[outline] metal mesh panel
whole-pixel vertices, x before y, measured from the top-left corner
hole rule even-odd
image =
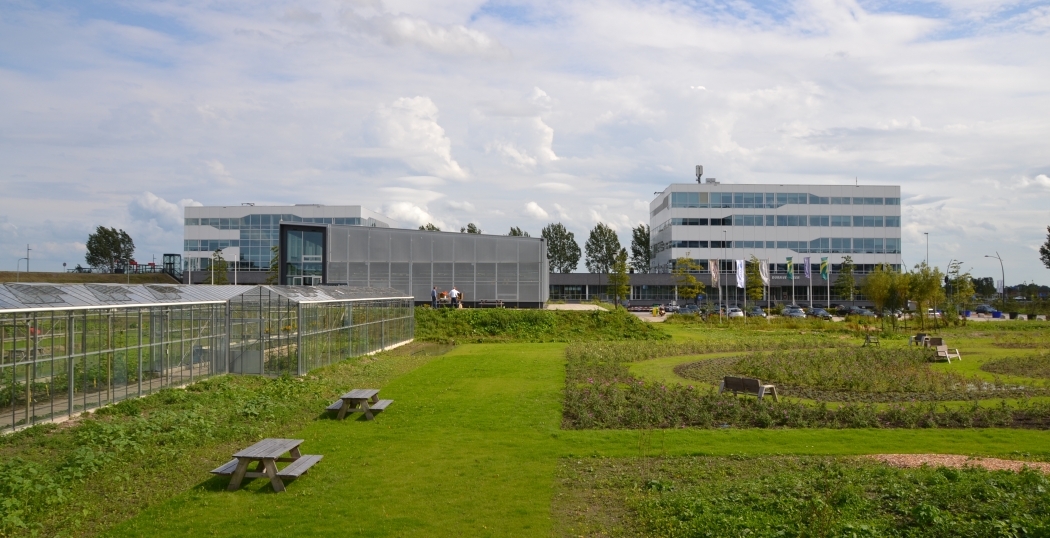
[[[412,234],[390,234],[390,251],[389,258],[391,262],[407,262],[411,260]]]
[[[472,234],[464,234],[464,236],[454,238],[455,257],[455,261],[460,262],[472,262],[475,258],[475,249],[476,235]]]
[[[539,302],[542,300],[540,296],[540,287],[538,283],[526,282],[519,283],[519,301],[528,302]]]
[[[522,263],[518,265],[519,273],[519,280],[523,282],[538,282],[540,275],[540,263]]]
[[[328,265],[328,269],[327,278],[330,283],[345,283],[348,278],[348,270],[346,262],[330,262]]]
[[[328,260],[335,262],[343,262],[348,261],[349,249],[348,243],[349,241],[349,229],[344,227],[332,227],[328,229],[330,233],[329,237],[331,247],[328,253]]]
[[[478,282],[475,286],[475,290],[474,301],[489,300],[493,300],[497,299],[496,292],[496,287],[494,283],[486,283]]]
[[[476,281],[481,282],[494,282],[496,279],[496,263],[478,263],[476,266]]]
[[[497,238],[481,237],[476,240],[475,248],[476,250],[476,262],[496,262],[496,250]]]
[[[364,262],[368,260],[369,230],[363,229],[347,228],[348,238],[348,249],[347,260],[351,262]]]
[[[518,242],[516,241],[505,240],[497,243],[497,262],[518,262]]]
[[[468,282],[473,282],[475,278],[474,269],[474,265],[471,263],[455,263],[454,266],[455,274],[454,276],[456,281],[465,285]]]
[[[369,264],[369,285],[375,287],[385,287],[389,285],[390,269],[388,262],[376,262],[374,261]]]
[[[411,241],[412,261],[419,262],[432,262],[432,246],[433,240],[432,232],[419,232],[411,235]]]

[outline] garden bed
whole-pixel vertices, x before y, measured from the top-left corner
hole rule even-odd
[[[669,537],[736,536],[911,536],[1044,536],[1050,529],[1050,479],[1036,470],[992,471],[977,467],[937,467],[899,468],[865,458],[784,456],[776,457],[703,457],[607,459],[595,458],[562,460],[554,509],[558,536],[629,536],[644,535]]]

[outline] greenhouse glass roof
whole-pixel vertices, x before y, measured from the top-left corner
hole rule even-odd
[[[174,305],[181,304],[223,302],[253,291],[260,292],[262,288],[297,303],[330,302],[407,297],[404,292],[389,288],[373,288],[286,286],[206,285],[172,285],[154,284],[146,285],[7,283],[0,285],[0,312],[83,309],[113,307]]]

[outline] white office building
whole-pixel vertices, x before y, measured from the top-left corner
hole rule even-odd
[[[709,272],[709,260],[719,260],[723,287],[728,283],[735,288],[735,260],[750,260],[752,256],[767,261],[773,281],[770,290],[775,300],[787,299],[788,288],[814,286],[814,299],[827,300],[826,284],[819,276],[821,258],[828,257],[833,281],[845,256],[850,256],[859,275],[869,272],[878,264],[886,264],[899,269],[901,265],[900,186],[724,184],[710,177],[701,183],[698,172],[697,183],[671,184],[650,203],[654,272],[669,272],[680,257],[695,260],[705,272]],[[794,282],[787,279],[789,257],[794,265]],[[805,278],[805,258],[810,262],[812,282]]]
[[[221,249],[224,259],[230,263],[230,269],[238,272],[239,283],[263,283],[273,257],[272,247],[278,246],[280,223],[328,224],[332,225],[389,228],[393,222],[386,217],[358,206],[334,206],[314,204],[301,204],[286,206],[268,206],[244,204],[235,206],[185,207],[183,270],[191,272],[209,271],[212,253]]]

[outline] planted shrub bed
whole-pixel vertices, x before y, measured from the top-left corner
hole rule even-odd
[[[702,360],[677,366],[674,372],[683,377],[716,385],[726,375],[739,375],[758,378],[777,386],[778,394],[827,402],[878,402],[947,401],[1047,395],[1050,391],[1046,386],[1023,386],[965,376],[931,369],[925,350],[904,348],[897,349],[843,348],[830,350],[782,350],[765,353],[752,353],[745,356]]]
[[[471,343],[492,342],[555,342],[617,340],[661,340],[671,338],[655,324],[643,322],[633,315],[621,309],[612,311],[557,311],[530,309],[463,309],[416,307],[416,340],[439,342]]]
[[[1022,357],[1013,357],[994,360],[981,365],[982,370],[992,373],[1046,379],[1050,379],[1050,353],[1044,353]]]
[[[572,343],[567,349],[567,372],[563,414],[563,427],[571,429],[675,428],[679,427],[806,428],[820,427],[835,428],[1015,427],[1050,428],[1050,404],[1024,401],[1013,407],[1003,402],[995,406],[982,406],[976,401],[965,407],[949,407],[933,402],[895,403],[882,409],[870,402],[848,402],[832,407],[826,403],[810,404],[719,394],[712,388],[704,389],[678,384],[669,385],[636,379],[629,372],[628,363],[655,357],[733,351],[733,346],[723,345],[652,343],[610,343]],[[783,338],[775,340],[755,339],[748,343],[753,349],[764,346],[771,350],[806,349],[821,340],[801,338]]]
[[[563,461],[559,471],[560,496],[567,500],[559,518],[567,534],[601,536],[638,535],[674,537],[763,536],[936,537],[1042,536],[1050,535],[1050,479],[1036,471],[989,471],[977,468],[897,468],[858,458],[798,457],[686,457],[674,458],[591,459]]]

